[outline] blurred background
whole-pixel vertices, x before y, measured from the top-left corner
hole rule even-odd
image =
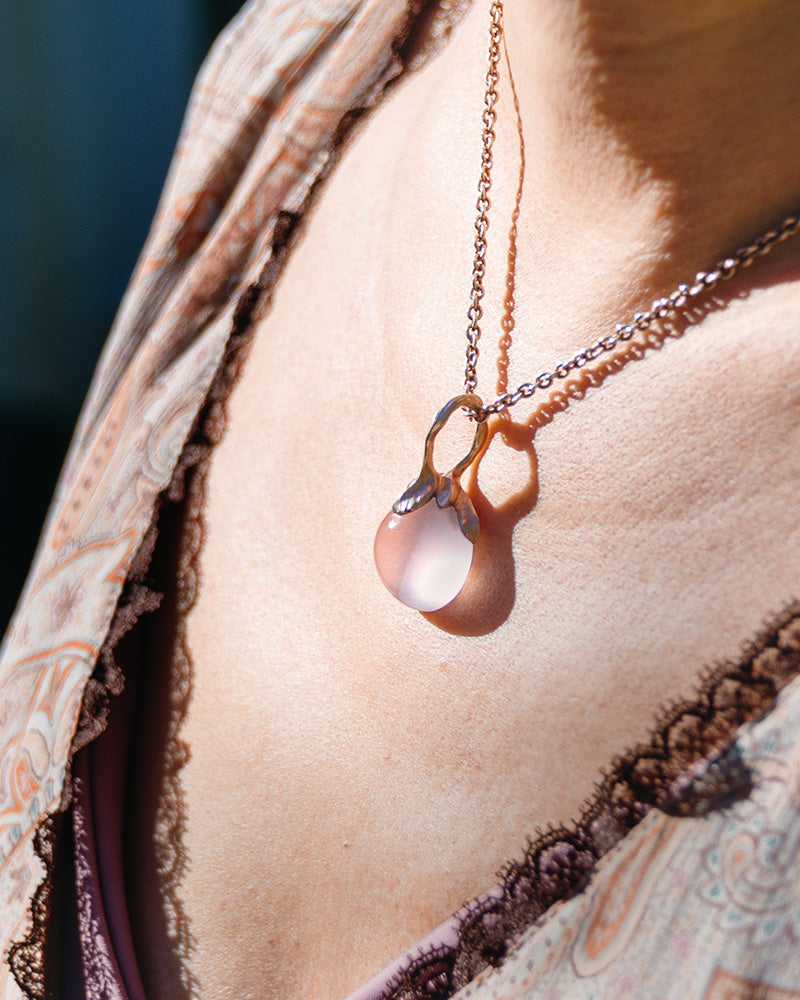
[[[0,179],[0,493],[0,636],[4,631],[28,569],[51,494],[93,367],[148,229],[172,153],[192,81],[212,41],[241,5],[241,0],[12,0],[0,3]]]

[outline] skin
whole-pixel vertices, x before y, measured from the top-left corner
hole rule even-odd
[[[743,643],[800,591],[800,518],[795,497],[800,465],[800,249],[789,244],[731,282],[691,324],[564,406],[557,399],[516,407],[505,438],[496,431],[473,488],[484,522],[482,582],[439,615],[426,618],[392,601],[370,564],[374,530],[400,489],[418,472],[424,436],[437,405],[459,391],[469,278],[487,14],[482,5],[468,13],[452,42],[423,71],[407,79],[362,127],[320,200],[257,333],[242,379],[229,400],[229,428],[210,465],[200,597],[187,622],[195,686],[183,732],[192,756],[182,775],[188,811],[183,899],[196,943],[190,963],[206,997],[338,1000],[492,882],[498,869],[539,826],[570,820],[616,753],[645,738],[662,705],[692,693],[702,666],[736,656]],[[800,16],[795,4],[669,0],[658,5],[619,0],[507,0],[506,33],[524,127],[527,167],[520,213],[509,381],[512,387],[602,336],[613,324],[748,240],[800,203],[796,105]],[[495,390],[510,221],[519,170],[519,141],[504,68],[497,138],[479,392]],[[136,919],[150,995],[164,997],[169,957],[157,932],[158,889],[143,851],[130,862],[143,875]],[[160,781],[143,744],[142,802],[151,802]],[[152,817],[143,807],[141,843],[152,837]]]

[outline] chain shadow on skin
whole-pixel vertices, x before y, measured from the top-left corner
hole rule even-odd
[[[695,325],[705,316],[726,307],[733,297],[746,298],[748,291],[739,291],[736,295],[723,298],[716,294],[682,315],[646,331],[640,340],[630,341],[603,360],[578,370],[547,397],[525,422],[513,422],[507,411],[499,417],[491,418],[488,443],[480,459],[469,471],[464,484],[479,517],[481,528],[473,556],[473,564],[465,586],[450,604],[425,616],[435,627],[455,635],[478,636],[492,633],[509,618],[516,601],[513,537],[516,526],[535,509],[539,488],[537,461],[534,443],[537,432],[577,401],[582,400],[590,389],[600,389],[607,378],[619,372],[633,362],[642,360],[652,351],[661,349],[666,341],[680,338],[691,325]],[[525,455],[528,463],[528,478],[523,487],[493,505],[480,488],[480,464],[490,447],[507,446]]]

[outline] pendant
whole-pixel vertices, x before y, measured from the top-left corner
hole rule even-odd
[[[433,447],[436,436],[456,410],[466,409],[478,414],[482,405],[480,398],[472,394],[462,394],[448,401],[438,412],[425,441],[424,458],[420,475],[397,500],[377,531],[374,546],[374,557],[379,576],[391,594],[406,605],[422,612],[437,611],[449,604],[463,588],[469,574],[480,525],[473,505],[459,480],[468,467],[480,457],[487,440],[488,428],[485,420],[476,423],[475,435],[469,453],[445,475],[438,473],[433,464]]]

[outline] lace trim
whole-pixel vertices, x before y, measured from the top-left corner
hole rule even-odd
[[[714,668],[701,684],[697,700],[676,705],[662,717],[649,742],[618,757],[574,825],[548,830],[531,841],[522,861],[509,863],[502,873],[502,895],[468,907],[455,946],[432,948],[414,958],[398,975],[381,1000],[448,1000],[487,967],[498,967],[525,931],[555,903],[581,890],[596,863],[654,807],[678,815],[699,815],[748,790],[748,778],[723,749],[740,726],[769,710],[780,691],[800,672],[800,603],[794,603],[749,647],[739,662]],[[162,504],[186,502],[185,555],[181,557],[176,644],[176,701],[187,704],[191,693],[191,665],[185,642],[184,621],[196,598],[203,525],[201,510],[208,457],[225,430],[225,404],[243,363],[252,333],[251,317],[258,303],[274,288],[301,216],[281,212],[275,230],[272,255],[258,280],[240,296],[223,362],[196,423],[199,429],[187,442],[168,487],[158,499],[150,527],[134,559],[95,670],[86,685],[77,729],[71,748],[60,809],[67,809],[72,795],[71,763],[75,753],[106,729],[111,696],[121,693],[125,678],[114,657],[115,646],[143,614],[158,610],[164,597],[149,578]],[[30,933],[9,949],[8,960],[14,978],[27,1000],[50,1000],[56,996],[46,984],[45,955],[54,879],[54,860],[59,814],[45,818],[34,834],[34,849],[46,871],[32,899]],[[182,852],[185,811],[179,775],[188,751],[180,737],[181,715],[168,734],[169,777],[163,815],[170,832],[164,872],[170,901],[169,929],[182,955],[188,954],[192,938],[176,892],[186,862]],[[446,0],[428,6],[421,0],[411,5],[406,30],[394,47],[398,66],[414,70],[442,46],[467,7],[469,0]],[[303,209],[311,206],[336,162],[344,140],[365,109],[345,113],[333,142],[333,154]],[[430,35],[418,44],[414,22],[422,6],[421,18],[434,8]],[[374,94],[365,104],[370,107],[380,95]]]
[[[94,672],[86,684],[76,730],[69,753],[58,815],[68,808],[72,797],[71,765],[75,753],[93,741],[107,727],[111,695],[118,695],[124,689],[124,676],[113,655],[117,643],[135,625],[141,615],[157,610],[164,596],[147,578],[158,534],[158,521],[163,501],[179,503],[184,498],[189,471],[194,469],[197,485],[188,502],[198,510],[193,522],[194,538],[186,537],[187,557],[178,595],[184,616],[195,600],[198,556],[202,542],[202,519],[199,512],[208,455],[224,432],[224,405],[237,374],[253,329],[248,330],[252,313],[263,294],[275,286],[301,215],[282,212],[277,216],[270,257],[257,282],[244,291],[238,302],[223,362],[196,423],[202,430],[185,445],[167,490],[158,498],[149,529],[133,561]],[[468,6],[468,0],[411,0],[405,23],[392,47],[394,72],[388,71],[376,92],[366,95],[362,106],[344,114],[334,136],[327,164],[309,193],[303,213],[313,204],[328,175],[332,172],[345,141],[364,112],[378,102],[382,92],[402,70],[415,70],[441,47]],[[51,909],[56,831],[53,817],[47,817],[34,833],[34,850],[46,872],[31,900],[29,932],[10,948],[7,957],[13,977],[27,1000],[47,1000],[52,995],[46,986],[45,960],[48,923]],[[180,953],[187,954],[192,941],[174,889],[186,864],[179,851],[186,818],[177,775],[185,762],[186,746],[178,737],[179,720],[168,735],[172,778],[167,798],[174,812],[168,821],[173,835],[163,858],[170,902],[167,916]],[[187,699],[191,689],[191,669],[181,622],[176,639],[176,664],[180,673],[179,686]],[[429,37],[416,29],[420,18],[429,18]]]
[[[108,724],[111,696],[120,694],[124,687],[124,673],[116,662],[115,648],[143,614],[159,609],[164,595],[149,576],[158,533],[159,520],[164,504],[181,504],[187,497],[187,559],[181,564],[178,613],[184,617],[196,600],[196,560],[202,541],[202,486],[208,457],[224,430],[224,404],[237,377],[252,330],[251,317],[264,289],[273,286],[287,254],[287,245],[296,224],[296,216],[282,212],[275,226],[272,255],[257,281],[243,292],[236,309],[224,357],[198,418],[197,429],[184,448],[167,489],[158,498],[151,524],[135,556],[94,671],[86,684],[76,731],[69,754],[59,812],[63,813],[72,800],[73,786],[71,767],[75,754],[102,733]],[[51,910],[56,834],[54,815],[44,820],[34,834],[34,851],[44,865],[45,875],[32,898],[30,931],[9,949],[8,963],[20,989],[29,1000],[47,1000],[54,995],[46,985],[45,962],[48,922]],[[186,759],[186,746],[178,736],[180,717],[168,732],[168,807],[171,836],[165,870],[169,899],[174,901],[169,914],[170,930],[181,949],[190,946],[188,924],[180,909],[174,889],[186,865],[179,846],[186,823],[178,775]],[[179,668],[174,700],[189,699],[191,673],[182,628],[179,624],[176,649]]]
[[[510,863],[502,873],[502,895],[471,906],[459,929],[457,942],[452,948],[440,947],[417,956],[401,971],[381,1000],[447,1000],[488,967],[498,967],[528,929],[554,904],[581,890],[597,862],[654,808],[678,816],[702,815],[750,792],[750,776],[729,748],[738,728],[771,709],[780,691],[800,673],[800,602],[795,602],[747,648],[739,662],[722,664],[701,680],[697,700],[678,703],[663,715],[649,741],[618,757],[573,826],[550,829],[531,841],[521,861]]]
[[[167,937],[178,963],[177,974],[186,997],[199,996],[199,985],[188,961],[194,944],[191,928],[180,897],[180,887],[189,861],[185,852],[186,808],[180,775],[189,757],[189,747],[180,735],[192,695],[192,665],[186,635],[187,618],[197,599],[200,578],[199,563],[204,537],[203,503],[210,456],[225,432],[227,402],[245,361],[252,334],[252,316],[265,290],[273,286],[288,253],[288,247],[298,219],[286,212],[279,217],[275,229],[272,254],[258,281],[245,292],[237,307],[225,354],[198,420],[199,430],[185,447],[167,493],[169,502],[183,503],[180,551],[177,569],[176,618],[169,689],[169,719],[164,750],[164,769],[155,820],[158,875]]]
[[[12,945],[7,958],[11,971],[24,995],[31,1000],[51,1000],[53,994],[46,990],[44,961],[46,928],[51,908],[54,882],[54,862],[57,824],[62,818],[58,815],[45,818],[34,833],[34,852],[44,865],[45,874],[32,899],[30,911],[32,925],[30,934],[24,939]]]
[[[749,775],[731,754],[729,745],[739,727],[770,710],[781,690],[800,673],[800,602],[792,605],[747,648],[737,664],[726,663],[710,671],[700,685],[697,700],[681,702],[663,715],[650,741],[618,757],[573,826],[550,829],[532,840],[522,860],[508,864],[502,874],[502,894],[470,907],[459,928],[457,943],[452,948],[438,947],[416,956],[398,975],[383,1000],[447,1000],[488,967],[498,967],[526,930],[554,904],[580,891],[598,861],[655,807],[673,815],[702,815],[749,791]],[[32,901],[32,934],[11,948],[8,959],[18,983],[29,1000],[47,999],[43,961],[46,923],[52,894],[55,817],[48,817],[36,831],[35,848],[48,870]],[[182,465],[172,482],[170,500],[183,496],[183,482],[189,466],[198,467],[189,494],[188,522],[193,526],[182,578],[179,610],[185,615],[194,602],[197,587],[196,564],[202,545],[202,521],[198,510],[202,499],[206,457],[224,429],[224,395],[212,402],[204,423],[205,441],[193,440],[193,458]],[[188,927],[175,893],[185,863],[180,850],[184,818],[179,772],[186,753],[177,725],[170,755],[176,766],[171,770],[172,792],[169,802],[174,858],[171,873],[174,941],[189,946]],[[225,374],[234,376],[243,360],[241,331],[232,342]],[[190,663],[182,676],[188,686],[182,693],[187,699],[190,693]],[[127,621],[126,607],[120,605],[120,621]],[[130,591],[135,596],[144,585],[139,581]]]

